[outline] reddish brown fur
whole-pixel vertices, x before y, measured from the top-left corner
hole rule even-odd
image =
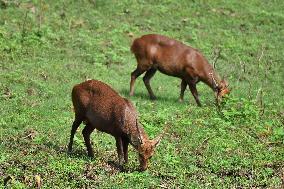
[[[83,121],[86,125],[82,132],[89,156],[94,156],[93,150],[90,141],[90,135],[95,129],[110,134],[115,137],[118,156],[120,164],[128,162],[128,143],[132,144],[134,148],[138,151],[139,155],[140,166],[142,170],[146,170],[148,159],[153,155],[155,146],[158,144],[160,137],[154,140],[149,140],[147,135],[137,121],[137,113],[131,102],[124,98],[123,98],[115,91],[110,87],[104,83],[96,80],[89,80],[74,86],[72,93],[72,101],[74,106],[75,116],[75,121],[73,122],[68,150],[71,153],[75,131]]]
[[[143,80],[151,99],[155,99],[156,98],[150,86],[150,80],[156,72],[158,70],[167,75],[178,77],[182,79],[181,85],[180,100],[183,101],[184,92],[187,85],[188,85],[198,105],[201,106],[198,96],[196,85],[200,80],[205,83],[214,90],[217,98],[218,99],[229,92],[226,81],[221,80],[207,60],[199,51],[180,42],[162,35],[152,34],[148,34],[134,40],[131,49],[135,56],[137,61],[137,69],[131,73],[130,92],[131,97],[134,93],[134,85],[136,78],[146,71],[146,73]],[[213,80],[217,81],[215,84]]]

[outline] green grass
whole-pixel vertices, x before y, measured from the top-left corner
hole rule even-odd
[[[97,188],[267,188],[282,188],[284,181],[284,100],[284,68],[283,63],[284,51],[283,44],[284,28],[283,1],[186,1],[113,0],[81,1],[33,1],[0,1],[0,159],[0,187],[4,187],[4,179],[12,176],[6,185],[11,188],[35,187],[34,175],[40,175],[44,188]],[[172,37],[201,50],[211,63],[215,47],[221,49],[221,56],[217,63],[217,71],[228,78],[232,92],[219,111],[215,108],[213,93],[205,84],[198,84],[202,108],[197,107],[191,94],[187,90],[184,103],[178,102],[180,80],[157,73],[151,83],[158,100],[150,101],[141,77],[136,80],[135,95],[131,99],[139,112],[140,120],[150,137],[155,137],[168,123],[170,127],[152,159],[148,170],[141,173],[136,170],[139,165],[136,152],[130,147],[130,161],[123,173],[109,162],[117,162],[114,137],[95,131],[92,136],[95,159],[87,158],[81,133],[83,126],[77,132],[72,155],[68,156],[66,150],[73,118],[72,105],[70,95],[73,85],[90,78],[98,79],[110,85],[123,96],[128,97],[130,74],[136,67],[136,61],[129,49],[132,39],[129,35],[136,37],[148,33],[158,33]]]

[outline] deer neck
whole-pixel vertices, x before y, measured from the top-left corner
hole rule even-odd
[[[206,80],[205,78],[204,81],[213,91],[217,91],[220,87],[220,79],[218,75],[217,73],[216,75],[216,73],[213,69],[206,72],[206,78],[205,76]]]

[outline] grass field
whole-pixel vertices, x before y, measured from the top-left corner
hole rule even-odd
[[[238,188],[284,188],[284,183],[284,57],[284,1],[280,0],[267,1],[255,0],[247,1],[163,0],[112,0],[12,1],[0,0],[0,187],[15,188],[35,188],[35,176],[41,179],[43,188]],[[151,138],[160,133],[167,123],[170,127],[152,159],[148,170],[144,172],[136,171],[139,165],[136,152],[130,147],[130,161],[122,173],[111,162],[118,162],[114,137],[97,131],[92,134],[95,159],[88,158],[81,133],[83,126],[77,131],[73,153],[67,156],[66,149],[74,116],[70,95],[73,85],[90,78],[101,80],[113,87],[123,96],[128,98],[130,74],[136,67],[136,61],[129,48],[133,38],[148,33],[157,33],[169,36],[199,49],[212,63],[215,49],[221,49],[221,56],[217,62],[217,71],[229,81],[232,92],[218,111],[214,104],[214,94],[205,84],[198,84],[202,108],[197,107],[191,93],[187,90],[184,103],[178,102],[180,80],[157,73],[151,83],[158,100],[150,101],[141,77],[137,79],[135,95],[130,98],[139,112],[140,121]]]

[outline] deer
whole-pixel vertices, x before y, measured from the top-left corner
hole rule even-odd
[[[73,140],[77,129],[82,122],[86,124],[82,132],[82,133],[89,157],[94,157],[94,154],[90,139],[91,133],[96,129],[100,131],[114,136],[116,143],[116,148],[120,166],[128,162],[128,146],[130,143],[139,154],[140,170],[143,171],[147,169],[149,159],[153,156],[154,152],[160,141],[163,133],[151,141],[138,120],[138,114],[133,104],[127,99],[120,96],[116,91],[106,84],[97,80],[88,80],[74,86],[72,92],[72,99],[75,115],[75,119],[72,125],[70,140],[68,147],[68,154],[72,151]]]
[[[146,72],[143,78],[144,83],[151,99],[155,100],[156,98],[150,85],[150,80],[158,70],[162,73],[171,76],[177,77],[181,79],[179,101],[183,102],[185,89],[188,86],[198,106],[201,106],[196,85],[200,81],[206,83],[214,92],[217,105],[225,95],[230,93],[227,81],[223,79],[221,79],[214,69],[212,65],[208,63],[207,59],[196,49],[186,45],[174,39],[162,35],[154,34],[147,34],[135,39],[134,40],[131,46],[131,52],[134,54],[137,61],[137,68],[131,73],[130,90],[129,96],[134,96],[134,86],[136,78],[145,72]]]

